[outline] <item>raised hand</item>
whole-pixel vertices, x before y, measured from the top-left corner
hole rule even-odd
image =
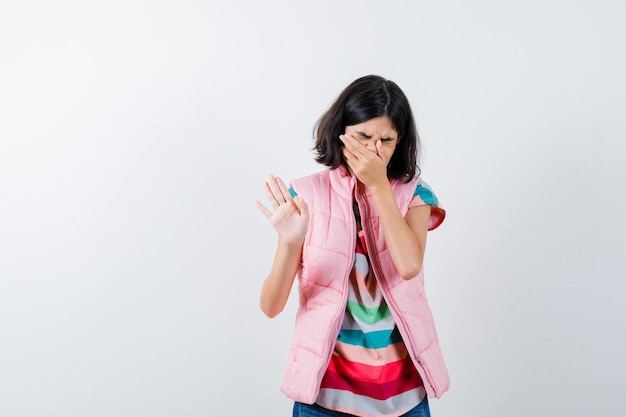
[[[255,199],[255,203],[258,208],[269,220],[281,239],[284,243],[298,245],[303,243],[308,227],[309,217],[308,206],[302,197],[297,196],[293,199],[285,184],[279,177],[275,177],[270,175],[268,180],[264,184],[265,191],[269,202],[272,207],[273,212],[268,209],[259,201]]]

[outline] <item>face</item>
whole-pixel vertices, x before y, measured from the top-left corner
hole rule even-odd
[[[388,164],[396,148],[399,138],[397,131],[393,127],[390,119],[386,116],[380,116],[356,125],[346,126],[345,133],[353,137],[371,151],[376,153]],[[376,146],[379,141],[380,145]]]

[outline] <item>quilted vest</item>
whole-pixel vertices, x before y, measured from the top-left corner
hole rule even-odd
[[[353,199],[357,200],[361,213],[363,230],[369,250],[373,271],[415,366],[422,378],[428,396],[439,398],[449,387],[449,377],[441,352],[433,318],[425,293],[423,270],[413,279],[405,280],[398,274],[385,243],[378,216],[367,187],[357,181],[344,167],[321,172],[293,181],[290,187],[308,203],[310,217],[309,226],[303,247],[302,260],[298,273],[299,304],[293,337],[281,383],[281,391],[294,401],[312,404],[318,397],[321,381],[330,360],[344,315],[347,299],[349,275],[353,266],[355,253],[356,225],[353,209]],[[392,179],[391,184],[402,215],[406,214],[420,179],[416,178],[408,183]]]

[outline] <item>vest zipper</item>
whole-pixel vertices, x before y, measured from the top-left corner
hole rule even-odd
[[[370,216],[370,211],[363,185],[357,181],[357,191],[356,195],[359,206],[363,210],[361,214],[361,227],[364,233],[370,259],[370,263],[375,277],[384,297],[397,325],[407,350],[411,356],[416,367],[424,382],[428,383],[436,396],[438,396],[437,389],[431,381],[432,379],[429,372],[423,362],[421,358],[414,349],[412,339],[408,337],[409,331],[404,318],[397,314],[394,303],[388,290],[386,281],[381,279],[383,275],[377,250],[376,243],[373,239],[373,234],[369,220]]]

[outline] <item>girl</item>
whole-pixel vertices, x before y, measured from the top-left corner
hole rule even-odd
[[[264,186],[272,211],[256,200],[257,207],[268,218],[278,234],[278,245],[272,267],[261,289],[260,307],[267,316],[274,317],[284,308],[296,275],[298,275],[299,304],[293,340],[280,389],[294,401],[293,416],[429,416],[428,397],[439,397],[449,388],[449,378],[441,353],[432,315],[425,296],[422,264],[428,231],[437,228],[446,216],[428,185],[418,177],[419,140],[408,99],[395,83],[378,76],[370,75],[357,79],[347,87],[315,125],[316,161],[327,166],[326,170],[292,182],[289,189],[280,178],[271,176]]]

